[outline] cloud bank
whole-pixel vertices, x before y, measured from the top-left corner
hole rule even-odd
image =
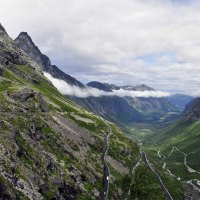
[[[84,88],[80,88],[76,86],[72,86],[65,82],[65,81],[57,79],[53,77],[48,73],[44,72],[45,77],[47,77],[60,92],[65,95],[74,96],[81,98],[93,97],[108,96],[112,96],[127,97],[125,96],[134,97],[138,97],[151,98],[149,97],[160,98],[170,96],[170,93],[166,92],[158,91],[133,91],[121,89],[117,90],[113,90],[112,92],[107,92],[90,87]]]

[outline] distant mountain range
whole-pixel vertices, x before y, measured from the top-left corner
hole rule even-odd
[[[94,112],[120,124],[126,123],[137,122],[156,122],[162,116],[169,112],[177,110],[176,107],[165,98],[155,98],[151,97],[147,98],[137,97],[119,97],[115,96],[107,97],[103,96],[98,98],[92,97],[86,98],[84,99],[72,97],[73,101]],[[87,84],[88,86],[109,92],[111,92],[113,89],[116,90],[122,89],[132,91],[156,91],[150,87],[145,85],[129,86],[122,86],[110,85],[106,83],[102,83],[94,81]]]

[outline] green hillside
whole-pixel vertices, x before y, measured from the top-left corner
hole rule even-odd
[[[153,159],[155,163],[168,173],[170,176],[182,181],[183,183],[190,182],[192,186],[196,188],[200,188],[198,180],[200,180],[200,148],[199,144],[200,132],[200,124],[199,120],[191,118],[188,114],[192,110],[188,109],[182,117],[182,118],[172,124],[163,130],[157,133],[150,137],[145,138],[146,144],[144,144],[148,146],[145,147],[147,151],[149,156]]]
[[[23,199],[38,200],[43,199],[50,200],[57,199],[76,200],[103,199],[139,199],[143,200],[162,199],[172,195],[173,199],[180,200],[183,198],[182,184],[173,177],[168,177],[167,173],[151,159],[149,160],[141,150],[139,145],[134,142],[131,138],[125,136],[116,125],[102,118],[87,111],[73,102],[68,98],[60,93],[52,84],[51,82],[44,77],[40,67],[32,60],[19,48],[15,44],[0,25],[0,140],[0,199]]]
[[[16,65],[9,68],[1,66],[2,75],[0,78],[0,99],[1,103],[0,108],[1,113],[0,118],[0,125],[1,129],[0,136],[2,172],[1,175],[1,184],[5,181],[11,182],[16,180],[16,185],[3,184],[8,194],[19,196],[15,189],[20,191],[30,197],[36,195],[39,200],[41,196],[47,199],[58,195],[59,187],[63,190],[69,190],[69,198],[77,197],[93,199],[101,191],[102,179],[102,168],[100,158],[103,146],[103,137],[109,129],[103,120],[79,107],[62,95],[39,73],[32,68],[24,65]],[[112,128],[112,134],[109,139],[109,149],[108,154],[116,163],[120,163],[128,171],[131,160],[134,160],[138,152],[138,147],[127,138],[111,124]],[[126,173],[121,173],[119,167],[114,167],[120,176],[113,175],[111,182],[111,194],[117,195],[121,184],[115,185],[115,181],[123,177]],[[126,150],[126,157],[122,154]],[[23,189],[19,189],[21,184]],[[110,165],[113,165],[112,160]],[[9,178],[6,177],[9,173]]]

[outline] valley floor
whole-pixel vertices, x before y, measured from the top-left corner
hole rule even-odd
[[[193,166],[200,166],[200,162],[198,158],[196,158],[196,165],[192,164],[194,163],[191,157],[193,157],[192,154],[188,154],[176,146],[172,146],[166,150],[166,146],[157,142],[154,136],[162,130],[163,130],[164,126],[158,124],[157,126],[153,126],[149,124],[134,124],[125,128],[128,135],[139,143],[141,150],[145,151],[150,160],[152,164],[149,166],[153,166],[156,171],[161,174],[168,177],[168,179],[173,180],[173,185],[176,189],[172,190],[171,194],[173,199],[183,199],[178,196],[177,190],[182,190],[184,193],[184,199],[189,199],[200,200],[200,173],[199,169],[194,168]],[[171,187],[170,184],[168,187],[169,191]],[[147,160],[145,164],[148,164]],[[164,183],[166,182],[164,177]],[[181,188],[183,185],[183,191]]]

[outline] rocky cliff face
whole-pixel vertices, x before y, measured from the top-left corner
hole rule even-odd
[[[68,84],[77,86],[81,88],[85,86],[80,82],[74,78],[60,70],[57,66],[53,65],[52,65],[50,60],[46,55],[42,54],[38,47],[36,46],[29,35],[25,32],[21,32],[17,38],[15,40],[16,45],[20,48],[33,60],[38,64],[43,71],[47,72],[53,76],[53,77],[66,81]]]
[[[41,71],[40,68],[37,63],[32,60],[19,48],[15,45],[14,41],[10,38],[1,24],[0,25],[0,62],[6,66],[8,67],[12,67],[14,63],[15,64],[21,65],[20,64],[26,65],[24,64],[29,65],[36,69],[37,71]]]

